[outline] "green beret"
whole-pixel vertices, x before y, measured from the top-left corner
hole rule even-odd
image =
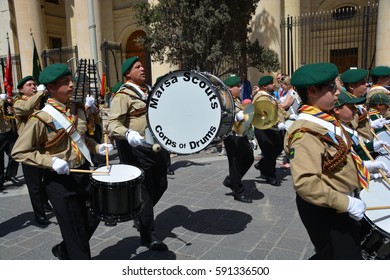
[[[139,60],[139,57],[138,56],[135,56],[131,57],[126,60],[125,61],[122,65],[121,72],[122,72],[122,76],[125,76],[126,71],[130,69],[131,69],[131,68],[134,64],[135,62]]]
[[[228,86],[234,86],[241,83],[241,78],[236,75],[232,75],[230,76],[224,80],[224,84]]]
[[[27,76],[23,78],[19,81],[17,85],[17,89],[21,89],[24,85],[26,82],[31,80],[34,81],[34,78],[33,77],[29,75],[30,76]]]
[[[260,78],[258,82],[259,87],[260,86],[263,86],[273,83],[274,78],[271,76],[264,76]]]
[[[390,67],[386,66],[378,66],[373,69],[372,68],[371,75],[372,76],[377,76],[375,77],[386,76],[390,76]]]
[[[39,76],[39,82],[42,84],[47,84],[51,83],[55,81],[59,78],[63,76],[69,75],[73,75],[69,67],[65,64],[52,64],[47,67],[43,69]]]
[[[117,92],[123,84],[122,82],[120,82],[116,83],[111,89],[111,92]]]
[[[338,96],[338,101],[336,102],[334,107],[338,107],[343,105],[346,104],[362,104],[366,102],[366,98],[364,97],[357,97],[346,91],[342,90]]]
[[[307,64],[297,69],[293,74],[291,80],[292,85],[298,88],[304,88],[304,87],[320,85],[333,80],[338,76],[338,70],[336,65],[332,63],[315,63],[313,64]]]
[[[386,105],[390,106],[390,99],[388,95],[385,93],[383,92],[379,92],[374,94],[370,97],[369,103],[370,105],[381,104],[386,104]]]
[[[352,83],[356,83],[358,82],[366,79],[368,74],[368,70],[364,69],[349,69],[341,74],[340,79],[341,79],[343,83],[349,84]]]

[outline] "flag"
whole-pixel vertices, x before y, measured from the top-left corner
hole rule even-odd
[[[11,54],[9,42],[8,43],[8,54],[6,63],[6,67],[4,79],[4,84],[5,90],[8,96],[10,97],[12,96],[13,84],[12,71]]]
[[[34,37],[33,40],[33,62],[32,64],[33,68],[32,75],[36,83],[39,83],[39,75],[42,70],[40,61],[37,49],[36,47]]]
[[[102,74],[101,85],[100,96],[103,97],[105,96],[106,90],[106,75],[104,73]]]

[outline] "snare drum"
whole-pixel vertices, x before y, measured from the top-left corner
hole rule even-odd
[[[134,219],[136,217],[142,212],[141,187],[144,177],[143,171],[135,166],[119,164],[110,166],[110,170],[109,174],[101,174],[95,173],[91,176],[92,192],[92,204],[91,211],[94,216],[105,222],[105,225],[114,226],[119,222],[123,222]],[[105,166],[97,169],[96,171],[107,171],[107,167]]]
[[[286,132],[288,130],[295,120],[293,120],[289,119],[285,121],[285,126]]]
[[[367,210],[362,222],[363,228],[362,245],[363,253],[363,257],[367,259],[390,259],[390,209],[383,210]],[[367,207],[382,206],[390,205],[390,187],[383,178],[378,180],[371,180],[368,191],[363,189],[360,193],[360,197],[365,203]],[[376,160],[385,162],[389,165],[389,156],[378,156]]]
[[[190,154],[198,152],[204,149],[211,144],[214,138],[226,135],[231,131],[234,121],[234,105],[233,98],[228,88],[216,77],[208,73],[203,73],[195,71],[174,71],[164,76],[158,81],[149,97],[149,101],[147,113],[147,122],[154,139],[163,147],[169,151],[178,154]]]
[[[390,133],[387,131],[383,131],[377,134],[378,139],[383,141],[389,144],[390,146]]]

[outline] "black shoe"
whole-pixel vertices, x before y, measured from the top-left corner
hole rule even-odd
[[[251,203],[253,202],[252,199],[247,197],[248,196],[242,195],[234,195],[234,199],[241,202],[246,203]]]
[[[281,186],[281,181],[275,178],[267,177],[266,180],[266,182],[274,186]]]
[[[52,247],[52,252],[54,256],[60,260],[69,260],[69,257],[67,253],[65,247],[64,249],[61,243]]]
[[[21,186],[23,183],[17,178],[15,176],[11,177],[6,176],[4,179],[6,181],[11,181],[14,185]]]
[[[166,251],[168,250],[168,246],[163,242],[159,240],[156,240],[146,245],[149,249],[149,250],[160,251]]]
[[[223,182],[223,185],[228,188],[232,190],[233,192],[233,187],[230,181],[229,177],[226,177]]]
[[[170,175],[175,175],[175,173],[169,166],[167,169],[167,174]]]
[[[51,211],[53,210],[51,205],[47,202],[45,203],[44,204],[44,211],[47,213],[53,212]]]
[[[49,225],[51,222],[45,217],[39,216],[41,217],[36,216],[35,219],[35,220],[38,225],[45,226]]]

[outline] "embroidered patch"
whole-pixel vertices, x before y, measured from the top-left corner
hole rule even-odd
[[[295,154],[295,149],[293,148],[291,148],[289,152],[289,158],[290,160],[294,158]]]
[[[292,139],[291,143],[292,143],[298,139],[302,137],[302,133],[299,131],[295,133]]]

